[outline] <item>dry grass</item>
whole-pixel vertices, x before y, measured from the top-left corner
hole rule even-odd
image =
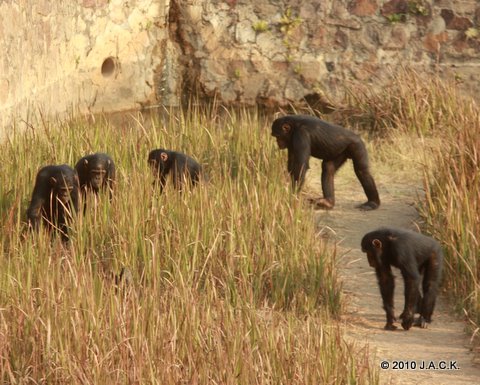
[[[369,384],[377,382],[375,370],[369,368],[367,352],[345,343],[332,320],[341,308],[340,291],[335,268],[335,257],[315,233],[312,215],[290,191],[285,169],[285,154],[278,151],[269,136],[269,122],[255,112],[196,108],[149,118],[133,115],[113,124],[107,118],[91,122],[81,118],[68,124],[48,123],[16,135],[0,148],[0,213],[2,220],[0,270],[0,382],[16,384],[31,383],[45,384],[104,383],[127,384],[312,384],[316,383]],[[41,166],[54,163],[74,164],[81,156],[94,151],[108,152],[116,162],[118,183],[113,201],[102,195],[85,215],[80,214],[71,231],[71,242],[67,247],[43,233],[29,235],[23,226],[36,172]],[[161,195],[152,191],[152,177],[146,163],[148,151],[158,147],[177,149],[188,153],[205,165],[209,180],[194,190],[179,194],[169,188]],[[114,277],[122,267],[129,267],[133,277],[133,284],[116,286]]]
[[[452,113],[447,119],[449,129],[442,134],[443,147],[431,155],[435,163],[435,167],[425,170],[425,177],[426,201],[422,208],[422,214],[426,219],[429,227],[434,234],[442,240],[446,248],[447,262],[447,279],[446,286],[447,292],[454,293],[458,301],[458,308],[463,310],[471,322],[475,333],[479,331],[480,323],[480,171],[480,116],[478,106],[472,102],[458,102],[456,108],[452,107]]]

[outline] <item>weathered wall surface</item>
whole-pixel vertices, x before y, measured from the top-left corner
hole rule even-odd
[[[392,71],[400,65],[411,65],[421,71],[435,71],[445,76],[451,76],[476,92],[480,85],[480,2],[476,0],[294,0],[287,1],[263,0],[250,1],[240,0],[180,1],[172,0],[170,11],[170,37],[176,45],[179,65],[176,79],[171,80],[170,88],[162,87],[163,93],[180,94],[183,89],[187,94],[195,92],[208,96],[216,96],[226,102],[260,103],[274,105],[300,101],[306,97],[311,101],[333,98],[343,91],[345,85],[353,85],[357,82],[378,85],[388,80]]]
[[[165,27],[165,2],[161,0],[64,0],[60,1],[44,0],[0,0],[0,100],[0,126],[32,118],[40,111],[46,115],[66,112],[73,107],[85,111],[117,110],[138,107],[149,100],[155,99],[154,70],[160,61],[159,44],[167,35]]]
[[[480,90],[480,3],[475,0],[142,0],[2,0],[0,6],[0,126],[23,120],[34,121],[33,116],[40,110],[46,115],[63,113],[71,109],[96,112],[135,108],[150,104],[176,105],[193,96],[215,97],[226,103],[262,104],[272,106],[305,100],[320,102],[316,107],[341,96],[346,85],[353,87],[359,82],[374,87],[387,82],[392,72],[401,65],[410,65],[421,71],[434,71],[454,78],[475,94]]]

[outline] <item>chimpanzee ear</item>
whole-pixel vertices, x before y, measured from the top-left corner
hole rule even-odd
[[[164,162],[166,162],[168,159],[168,154],[164,152],[163,151],[160,155],[160,159]]]
[[[107,165],[110,166],[111,162],[109,158],[107,161]]]
[[[83,164],[84,162],[84,167],[87,168],[88,166],[88,160],[86,159],[84,159]]]
[[[290,124],[286,123],[285,122],[282,126],[282,129],[283,133],[288,133],[291,129],[291,128]]]
[[[380,249],[382,248],[382,242],[378,239],[374,239],[372,242],[372,244],[375,248]]]
[[[52,187],[55,186],[56,186],[57,182],[57,181],[54,177],[50,177],[49,182]]]

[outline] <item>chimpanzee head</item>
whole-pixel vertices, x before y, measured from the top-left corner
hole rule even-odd
[[[371,237],[369,233],[362,238],[361,244],[362,252],[365,252],[367,254],[367,258],[370,266],[376,268],[380,266],[382,258],[383,250],[384,245],[380,239],[376,237]]]
[[[101,188],[106,181],[107,172],[107,168],[109,168],[111,163],[112,162],[108,159],[105,166],[102,162],[94,161],[89,162],[86,158],[83,161],[85,169],[88,171],[89,183],[92,188],[97,190]]]
[[[150,166],[153,170],[161,175],[169,170],[171,161],[169,152],[165,150],[161,149],[152,150],[149,154],[148,161]]]
[[[287,148],[290,143],[291,139],[291,133],[293,126],[293,122],[289,121],[289,117],[285,116],[277,119],[273,122],[272,127],[272,136],[276,138],[278,146],[281,150]]]

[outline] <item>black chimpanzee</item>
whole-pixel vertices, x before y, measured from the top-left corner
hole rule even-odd
[[[198,182],[202,171],[200,164],[192,158],[183,153],[161,149],[155,149],[150,152],[148,158],[148,162],[154,171],[158,176],[157,183],[158,181],[162,192],[166,184],[167,175],[171,172],[174,188],[181,189],[184,184],[187,183],[194,185]]]
[[[323,160],[321,182],[324,197],[315,201],[317,206],[328,209],[333,208],[335,204],[334,185],[334,174],[348,159],[352,159],[355,172],[366,194],[368,201],[358,207],[365,210],[372,210],[378,208],[380,204],[380,200],[374,180],[369,171],[368,155],[364,144],[359,136],[343,127],[323,121],[313,116],[301,115],[288,115],[275,120],[272,125],[272,134],[276,139],[280,149],[288,148],[288,171],[291,175],[294,188],[299,191],[304,183],[305,175],[309,167],[309,160],[310,156]]]
[[[27,210],[27,216],[30,226],[35,229],[38,229],[42,217],[44,223],[49,229],[54,228],[61,232],[61,237],[63,241],[69,241],[67,227],[68,218],[78,211],[79,189],[79,184],[77,172],[68,165],[50,165],[44,167],[38,172],[32,196],[31,202]]]
[[[362,251],[367,254],[369,265],[375,268],[387,320],[385,330],[396,330],[393,324],[395,320],[393,299],[394,293],[394,277],[392,273],[391,266],[399,268],[404,279],[405,291],[405,300],[404,309],[400,317],[402,321],[402,326],[406,331],[411,327],[414,319],[414,312],[421,315],[414,325],[424,328],[430,323],[440,282],[443,260],[442,248],[437,241],[419,233],[403,229],[387,228],[380,228],[365,235],[361,242]],[[423,297],[420,291],[420,284],[423,273],[423,280],[422,285]]]
[[[107,154],[101,153],[96,153],[85,156],[78,161],[75,167],[79,177],[80,186],[83,193],[85,195],[87,190],[91,190],[96,194],[102,189],[108,188],[110,194],[110,198],[112,197],[115,178],[115,165],[112,159]]]

